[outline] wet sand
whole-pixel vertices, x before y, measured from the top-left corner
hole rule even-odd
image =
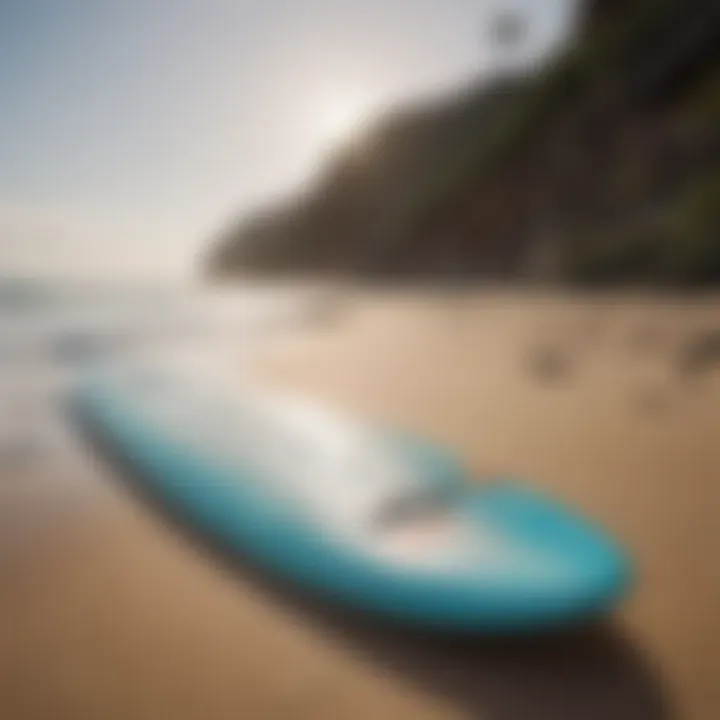
[[[720,645],[717,511],[720,506],[720,367],[688,376],[678,373],[675,360],[691,332],[720,323],[720,303],[652,303],[624,298],[602,303],[575,298],[502,294],[355,293],[336,312],[265,342],[255,357],[254,370],[265,383],[306,391],[372,417],[416,430],[456,449],[478,475],[525,475],[605,523],[631,548],[641,574],[634,594],[608,623],[566,636],[520,641],[446,640],[407,633],[341,615],[222,555],[141,493],[126,475],[71,448],[41,474],[3,476],[0,512],[0,716],[20,720],[39,718],[405,718],[484,717],[501,720],[552,718],[713,718],[720,715]],[[62,469],[74,482],[63,485],[55,477]]]

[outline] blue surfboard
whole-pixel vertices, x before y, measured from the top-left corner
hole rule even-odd
[[[546,629],[585,621],[609,610],[627,590],[631,573],[627,555],[605,531],[524,483],[507,481],[473,482],[452,455],[417,438],[347,418],[338,412],[302,399],[204,381],[165,369],[136,367],[107,372],[81,383],[72,394],[73,407],[158,494],[229,548],[249,556],[262,566],[336,603],[410,625],[455,632],[512,633]]]

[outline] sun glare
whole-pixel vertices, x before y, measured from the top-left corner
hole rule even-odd
[[[335,99],[327,104],[321,109],[318,119],[319,130],[322,140],[327,143],[335,143],[348,137],[361,125],[366,107],[357,99],[345,97]]]

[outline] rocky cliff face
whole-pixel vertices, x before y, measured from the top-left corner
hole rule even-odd
[[[720,38],[720,5],[714,0],[638,0],[622,2],[602,1],[589,4],[585,29],[567,53],[535,77],[500,81],[469,88],[455,98],[390,114],[371,131],[330,158],[316,185],[283,205],[268,208],[228,230],[212,248],[206,265],[211,275],[225,276],[243,272],[304,272],[376,277],[502,277],[592,281],[635,281],[689,283],[720,281],[720,63],[716,54]]]

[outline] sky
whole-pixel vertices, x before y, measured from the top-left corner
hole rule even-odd
[[[489,72],[511,59],[491,43],[487,21],[505,8],[521,12],[528,20],[529,34],[517,54],[524,60],[543,56],[565,36],[572,19],[573,0],[145,0],[0,0],[0,274],[130,277],[182,277],[190,274],[196,257],[220,227],[258,202],[290,191],[312,172],[328,149],[374,113],[407,99],[437,93]]]

